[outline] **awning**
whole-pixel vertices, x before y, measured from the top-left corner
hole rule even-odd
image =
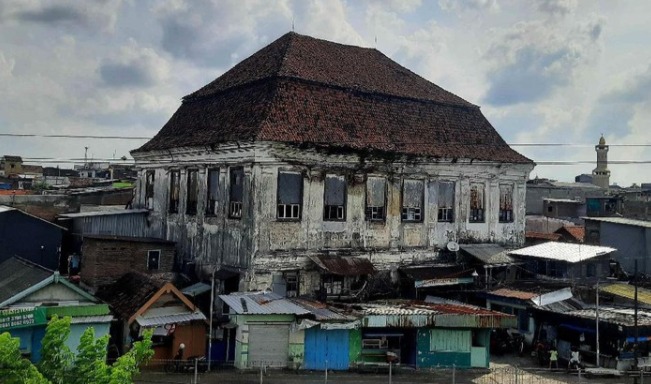
[[[189,296],[196,296],[206,292],[210,292],[211,286],[212,285],[201,282],[194,284],[187,287],[182,290],[182,294]]]
[[[321,269],[329,273],[342,276],[354,276],[374,274],[376,271],[369,259],[358,257],[347,257],[313,256],[308,257]]]
[[[421,280],[415,281],[415,288],[422,288],[440,286],[445,286],[463,284],[472,284],[475,280],[471,277],[461,277],[459,278],[441,278],[437,279]]]
[[[200,312],[188,313],[173,314],[169,315],[150,317],[144,318],[140,316],[136,318],[136,322],[142,327],[148,327],[161,326],[167,324],[171,324],[188,322],[198,320],[207,320],[204,314]]]
[[[596,330],[593,328],[588,328],[566,323],[563,323],[559,326],[565,328],[584,333],[596,334]]]
[[[461,244],[460,249],[466,253],[467,253],[485,264],[494,266],[503,265],[509,265],[514,263],[514,259],[509,256],[506,249],[496,244],[486,243],[488,244]]]

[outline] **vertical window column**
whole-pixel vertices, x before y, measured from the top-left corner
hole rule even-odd
[[[206,204],[205,211],[206,215],[211,216],[216,215],[217,203],[218,199],[219,187],[219,169],[207,169],[207,187]]]
[[[386,217],[386,179],[379,177],[368,177],[366,184],[366,200],[365,217],[367,221],[383,222]]]
[[[196,215],[197,211],[198,199],[198,172],[195,168],[194,170],[187,170],[187,179],[186,202],[186,214],[191,215]]]
[[[424,183],[424,180],[413,180],[407,179],[403,181],[402,198],[402,213],[401,217],[403,222],[422,222],[423,218]]]
[[[171,170],[170,173],[170,189],[169,202],[168,213],[178,213],[179,204],[180,184],[180,170]]]
[[[230,186],[229,213],[229,217],[235,219],[239,219],[242,217],[243,205],[243,196],[244,176],[244,172],[242,167],[238,167],[230,169]]]
[[[278,172],[277,195],[277,219],[291,221],[300,221],[301,217],[302,205],[303,179],[302,174],[298,173],[282,172]]]
[[[346,182],[344,176],[328,175],[325,180],[324,195],[324,221],[346,221]]]
[[[513,189],[512,185],[500,185],[499,188],[500,195],[499,210],[499,222],[503,223],[514,222],[513,211]]]
[[[438,181],[438,199],[437,203],[438,207],[438,211],[437,222],[454,222],[454,206],[455,184],[453,181]]]
[[[469,205],[470,209],[469,214],[469,222],[474,223],[481,223],[485,222],[484,197],[484,184],[474,183],[470,187],[470,198]]]
[[[145,205],[147,209],[153,209],[154,196],[154,192],[155,170],[147,170],[145,177]]]

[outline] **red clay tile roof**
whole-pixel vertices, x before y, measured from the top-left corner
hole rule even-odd
[[[343,45],[292,33],[285,35],[240,63],[214,81],[184,98],[182,105],[154,138],[133,153],[181,147],[204,146],[233,141],[272,141],[300,145],[308,145],[454,159],[460,158],[515,163],[532,163],[528,159],[510,148],[485,118],[478,107],[424,79],[396,63],[377,50]]]
[[[566,226],[559,228],[555,233],[559,234],[561,237],[563,232],[566,232],[571,236],[577,241],[579,242],[583,242],[584,241],[585,233],[585,228],[582,226]]]
[[[557,233],[548,233],[538,232],[529,231],[525,232],[525,238],[532,238],[548,240],[554,241],[558,241],[561,237],[561,235]]]
[[[514,290],[506,288],[502,288],[494,291],[489,292],[488,294],[502,297],[515,298],[524,300],[528,300],[539,295],[535,293]]]

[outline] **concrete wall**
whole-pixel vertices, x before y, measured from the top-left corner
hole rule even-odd
[[[216,150],[204,149],[183,150],[161,153],[138,154],[137,158],[142,164],[136,195],[136,207],[146,207],[145,189],[146,171],[155,171],[154,196],[150,221],[152,226],[150,235],[176,241],[180,258],[200,266],[222,265],[242,268],[246,273],[243,289],[254,289],[270,286],[273,271],[304,269],[311,266],[307,256],[324,252],[368,257],[381,270],[393,266],[434,259],[438,250],[450,241],[465,242],[497,242],[515,246],[524,244],[525,196],[525,183],[532,165],[489,164],[443,161],[435,162],[425,159],[370,159],[351,154],[329,154],[275,144],[258,143],[254,145],[224,146]],[[277,183],[279,171],[299,172],[303,177],[302,212],[300,221],[277,220]],[[324,221],[324,181],[327,175],[343,176],[346,181],[346,214],[344,221]],[[387,181],[386,198],[386,220],[382,222],[365,221],[366,181],[368,176],[384,177]],[[402,187],[405,180],[422,180],[425,185],[422,222],[405,222],[401,221]],[[430,183],[438,180],[455,181],[454,222],[437,222],[436,192]],[[243,212],[241,219],[228,218],[229,170],[234,167],[244,167]],[[469,219],[470,183],[483,185],[485,192],[485,223],[470,223]],[[219,209],[213,217],[205,215],[207,187],[207,168],[219,168]],[[514,222],[499,223],[499,185],[510,185],[513,189]],[[187,174],[189,169],[198,169],[198,214],[186,214]],[[178,213],[168,213],[170,170],[180,169],[180,196]]]
[[[531,215],[545,215],[543,200],[544,198],[565,199],[570,199],[580,201],[585,203],[585,197],[600,197],[605,195],[606,190],[587,184],[577,183],[573,186],[553,186],[546,184],[527,184],[526,205],[526,214]]]
[[[612,247],[618,249],[613,255],[614,259],[620,262],[621,267],[629,274],[634,274],[635,260],[638,259],[638,272],[649,275],[651,273],[651,228],[638,226],[586,220],[586,242]]]

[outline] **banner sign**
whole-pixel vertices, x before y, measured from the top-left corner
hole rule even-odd
[[[16,308],[0,310],[0,331],[18,328],[28,327],[36,325],[42,325],[47,323],[46,314],[46,308],[37,308],[31,307],[29,308]]]
[[[472,277],[462,277],[460,278],[441,278],[437,279],[421,280],[415,281],[415,288],[421,288],[439,286],[444,286],[462,284],[472,284],[474,281]]]

